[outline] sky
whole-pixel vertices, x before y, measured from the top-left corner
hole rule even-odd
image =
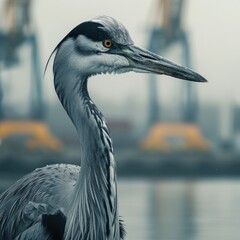
[[[217,0],[187,0],[187,7],[185,11],[184,21],[184,25],[189,34],[189,39],[192,50],[193,69],[202,74],[209,82],[206,84],[196,84],[199,102],[202,103],[214,102],[218,103],[231,102],[236,102],[240,104],[240,94],[238,93],[240,88],[240,73],[239,69],[240,59],[240,49],[239,45],[240,41],[240,0],[221,1]],[[119,1],[109,0],[100,0],[102,1],[90,0],[86,1],[80,0],[42,0],[40,1],[34,1],[33,16],[37,32],[39,37],[43,68],[51,52],[60,40],[74,27],[81,22],[92,18],[98,15],[108,15],[113,17],[122,22],[129,31],[134,42],[142,47],[146,47],[150,29],[151,17],[154,13],[154,0],[141,1],[137,0],[123,0]],[[147,82],[149,76],[142,74],[131,73],[127,74],[114,76],[97,76],[90,80],[90,90],[93,98],[108,102],[125,102],[132,100],[143,104],[147,102],[148,87]],[[158,84],[159,97],[162,102],[178,101],[185,83],[179,81],[168,77],[162,77]],[[55,101],[56,97],[53,87],[51,73],[51,64],[46,77],[44,80],[44,92],[48,101]],[[179,55],[176,49],[176,55],[173,50],[169,56],[171,60],[179,62]]]
[[[240,97],[237,90],[240,89],[240,73],[239,69],[240,59],[240,17],[239,13],[240,9],[240,1],[236,0],[225,1],[213,0],[188,0],[184,20],[186,28],[189,33],[189,38],[192,49],[193,68],[208,79],[209,83],[196,86],[198,90],[200,102],[212,101],[214,102],[225,101],[231,101],[240,103]],[[150,18],[151,14],[155,14],[154,9],[154,1],[125,0],[117,1],[108,0],[96,1],[90,0],[86,1],[68,0],[43,0],[39,1],[35,1],[35,19],[38,29],[39,35],[42,41],[42,50],[43,62],[45,62],[51,51],[61,38],[76,25],[97,15],[109,15],[121,21],[127,28],[136,44],[145,47],[147,43],[150,26]],[[144,102],[147,100],[147,76],[138,74],[126,74],[128,75],[110,76],[99,76],[92,80],[91,91],[97,98],[101,96],[106,101],[122,101],[122,99],[137,99]],[[171,100],[171,89],[175,95],[179,95],[178,87],[174,87],[178,81],[168,78],[159,81],[159,90],[162,100],[166,99]],[[134,91],[137,85],[139,91]],[[108,85],[108,92],[104,91]],[[50,83],[45,82],[46,86]]]

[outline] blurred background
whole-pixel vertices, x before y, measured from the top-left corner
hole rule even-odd
[[[240,2],[236,0],[227,1],[173,0],[151,0],[147,1],[129,0],[116,1],[108,0],[97,1],[55,0],[0,0],[0,193],[23,175],[38,167],[53,163],[69,163],[80,164],[77,134],[56,96],[53,85],[51,60],[43,80],[43,71],[48,58],[59,41],[76,25],[97,15],[109,15],[122,22],[127,28],[136,44],[149,49],[180,64],[192,68],[207,78],[209,83],[202,84],[179,81],[169,77],[131,73],[117,76],[105,75],[93,77],[90,81],[90,95],[107,118],[114,144],[118,171],[120,214],[124,219],[128,235],[127,239],[196,240],[239,240],[240,215],[240,101],[239,89],[240,35]]]

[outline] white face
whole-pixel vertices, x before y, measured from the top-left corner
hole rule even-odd
[[[127,72],[131,70],[129,67],[129,61],[125,57],[114,54],[109,53],[110,48],[104,46],[102,41],[95,42],[80,34],[75,41],[70,44],[71,39],[62,44],[61,48],[61,52],[65,53],[64,48],[69,50],[70,45],[74,44],[72,54],[65,54],[72,58],[70,58],[71,65],[74,69],[79,70],[81,74],[89,76],[92,75],[104,73],[118,73]]]
[[[126,29],[120,24],[113,19],[108,17],[103,17],[93,20],[96,22],[86,22],[79,25],[69,32],[56,48],[57,52],[54,62],[54,74],[57,75],[59,80],[62,75],[71,74],[72,78],[75,79],[80,76],[85,79],[92,75],[104,73],[122,73],[131,71],[170,75],[177,78],[193,81],[206,81],[202,76],[186,68],[173,63],[172,62],[146,50],[138,47],[134,45]]]

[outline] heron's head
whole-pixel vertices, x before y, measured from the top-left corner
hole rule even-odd
[[[97,74],[106,73],[120,73],[132,71],[169,75],[177,78],[191,81],[202,82],[206,81],[203,77],[189,69],[175,64],[170,61],[147,50],[135,46],[128,32],[124,26],[111,17],[101,16],[86,22],[82,23],[69,32],[59,44],[56,48],[57,52],[54,63],[54,73],[57,74],[68,70],[82,76],[87,77]]]

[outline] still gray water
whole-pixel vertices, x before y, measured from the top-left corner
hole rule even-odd
[[[120,214],[123,218],[126,226],[128,240],[240,240],[240,180],[231,180],[227,179],[217,180],[159,180],[138,180],[120,179],[118,184],[119,196]],[[6,180],[5,176],[1,176],[0,187],[1,191],[11,183],[11,179]]]
[[[240,181],[236,180],[214,180],[186,181],[182,180],[162,181],[133,181],[121,180],[119,184],[120,213],[124,218],[126,224],[128,235],[128,239],[135,240],[151,240],[155,239],[166,240],[240,240]]]

